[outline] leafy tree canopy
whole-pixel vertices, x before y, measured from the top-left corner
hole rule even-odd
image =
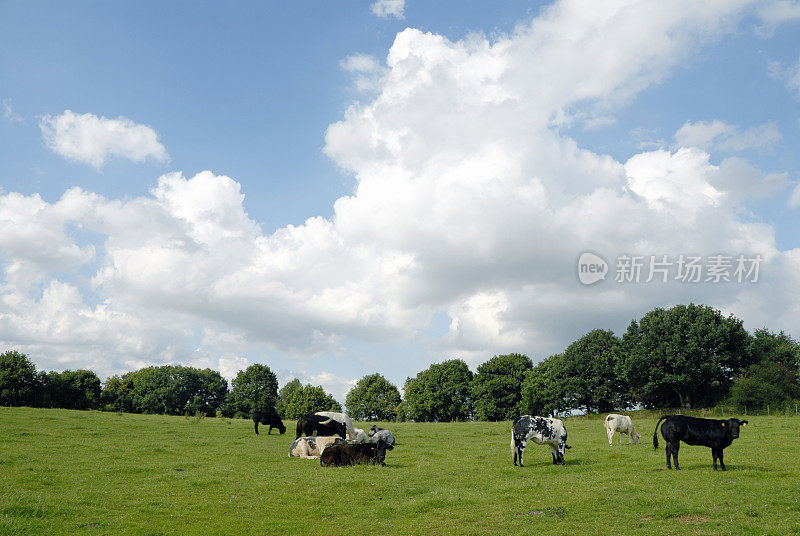
[[[249,418],[254,410],[265,411],[271,407],[275,407],[278,399],[278,384],[277,377],[268,366],[261,364],[253,364],[243,371],[239,371],[236,377],[232,382],[232,388],[226,403],[224,413],[229,416],[245,418]]]
[[[284,417],[288,419],[298,419],[304,415],[321,411],[331,411],[342,412],[341,406],[330,394],[326,393],[322,387],[309,385],[299,388],[292,388],[284,404]]]
[[[354,419],[366,421],[394,421],[397,417],[396,409],[401,400],[399,390],[381,375],[376,373],[365,377],[358,381],[355,387],[348,392],[346,399],[346,405],[349,416]]]
[[[513,420],[519,415],[522,385],[525,378],[525,374],[533,368],[531,360],[525,355],[514,353],[496,356],[480,365],[471,385],[471,390],[475,405],[476,417],[480,420],[496,421],[501,420]]]
[[[649,312],[638,322],[632,321],[622,340],[622,371],[637,400],[648,407],[697,407],[714,405],[728,394],[734,375],[750,363],[746,350],[750,341],[741,321],[732,316],[726,317],[711,307],[691,304],[676,306],[670,309],[657,308]]]
[[[470,394],[470,385],[474,376],[468,366],[461,360],[455,359],[432,365],[412,378],[407,379],[404,387],[405,401],[400,405],[401,413],[398,417],[404,420],[438,422],[461,421],[470,419],[473,414],[472,400]]]
[[[15,351],[8,351],[0,355],[0,406],[26,406],[35,404],[38,385],[35,367],[25,354]]]

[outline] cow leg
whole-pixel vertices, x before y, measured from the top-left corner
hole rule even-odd
[[[559,464],[558,457],[558,452],[555,446],[551,445],[550,446],[552,459],[552,463],[555,465]]]
[[[671,444],[670,442],[667,442],[665,446],[666,458],[666,465],[668,470],[672,470],[671,461],[671,453],[672,449]]]
[[[724,449],[720,448],[718,451],[717,457],[718,457],[720,465],[720,469],[723,471],[726,471],[726,467],[725,467],[723,459],[723,455]]]
[[[271,435],[272,425],[269,426],[268,435]]]
[[[563,442],[559,444],[558,453],[558,457],[560,462],[562,466],[566,466],[564,457],[565,449],[566,442]]]
[[[613,446],[613,438],[615,433],[612,429],[608,429],[607,427],[607,433],[609,444],[609,446]]]
[[[680,470],[678,459],[679,450],[680,442],[678,441],[674,443],[672,450],[673,457],[675,468],[676,470]]]

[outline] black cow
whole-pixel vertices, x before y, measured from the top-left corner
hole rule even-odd
[[[734,418],[723,420],[706,419],[681,415],[665,415],[660,418],[655,427],[653,438],[654,450],[658,447],[657,433],[659,424],[664,421],[661,427],[661,434],[666,442],[666,460],[667,468],[671,470],[670,455],[674,459],[675,469],[679,471],[678,457],[680,442],[692,445],[706,446],[712,448],[713,470],[717,471],[717,459],[719,459],[721,470],[726,470],[723,460],[723,449],[730,445],[734,439],[739,438],[740,425],[747,425],[749,421]]]
[[[307,436],[317,435],[318,436],[329,436],[338,435],[343,438],[346,438],[346,425],[329,417],[312,414],[307,414],[298,419],[296,430],[296,438],[300,437],[304,434]]]
[[[254,422],[254,427],[256,435],[259,434],[258,430],[259,422],[265,425],[269,425],[268,435],[270,434],[273,427],[277,427],[281,434],[285,433],[286,429],[280,417],[277,413],[274,408],[269,408],[264,412],[262,412],[257,410],[253,412],[251,417]]]
[[[324,449],[320,458],[321,466],[348,466],[356,464],[376,464],[385,465],[385,461],[387,446],[385,442],[381,440],[375,443],[345,444],[333,444]]]

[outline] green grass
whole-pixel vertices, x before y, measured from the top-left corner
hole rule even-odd
[[[634,419],[644,438],[641,445],[609,447],[600,419],[566,418],[570,446],[566,467],[552,466],[549,449],[533,444],[526,450],[526,468],[513,467],[510,452],[510,423],[387,423],[398,438],[397,448],[387,454],[387,467],[320,468],[319,462],[286,457],[295,423],[287,422],[287,435],[254,435],[251,421],[138,415],[21,408],[0,408],[0,535],[29,534],[143,534],[298,535],[302,533],[343,535],[368,534],[552,534],[557,535],[648,534],[800,534],[800,417],[751,417],[740,438],[725,451],[727,472],[713,472],[708,448],[681,446],[681,472],[666,471],[663,441],[654,453],[651,442],[655,417]]]

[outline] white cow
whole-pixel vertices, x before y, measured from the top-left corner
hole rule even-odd
[[[613,437],[616,432],[620,432],[619,441],[621,445],[622,433],[628,434],[629,440],[629,444],[633,443],[638,444],[641,436],[635,429],[631,419],[629,416],[616,414],[609,414],[604,421],[610,446],[613,446]]]
[[[334,436],[310,436],[297,438],[291,445],[289,449],[289,457],[298,457],[306,459],[319,459],[325,448],[333,444],[340,444],[344,443],[344,439]]]
[[[347,439],[354,440],[356,437],[356,433],[354,427],[353,422],[349,416],[344,413],[336,412],[321,411],[315,413],[316,415],[330,418],[345,425],[346,427],[346,431]]]
[[[358,428],[354,428],[354,435],[352,439],[348,438],[347,443],[354,444],[366,443],[368,439],[366,432],[362,429]]]

